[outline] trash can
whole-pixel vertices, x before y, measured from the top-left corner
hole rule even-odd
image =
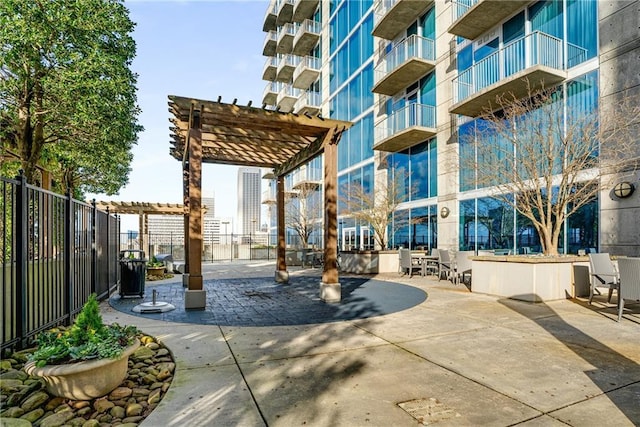
[[[143,297],[145,289],[146,261],[144,251],[138,250],[122,250],[120,253],[120,297],[133,296]]]

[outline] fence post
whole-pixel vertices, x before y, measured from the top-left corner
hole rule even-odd
[[[91,279],[91,293],[97,293],[97,285],[98,265],[96,245],[97,245],[97,212],[98,214],[95,197],[92,201],[91,231],[91,272],[92,270]]]
[[[72,324],[73,298],[73,282],[74,284],[73,275],[73,257],[74,253],[73,244],[74,240],[73,238],[74,234],[73,230],[74,226],[73,201],[71,193],[68,190],[65,196],[64,223],[65,224],[64,233],[64,264],[65,286],[65,314],[67,317],[67,325]]]
[[[16,311],[15,315],[16,327],[16,334],[20,339],[20,346],[24,347],[26,344],[25,330],[28,330],[27,323],[27,304],[26,300],[27,292],[28,245],[28,198],[26,177],[21,169],[17,178],[18,186],[16,190],[15,227],[16,234],[15,238],[16,244]]]

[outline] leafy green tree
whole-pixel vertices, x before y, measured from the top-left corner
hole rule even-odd
[[[9,150],[16,155],[29,183],[37,179],[37,164],[51,170],[62,190],[73,190],[114,193],[127,183],[132,158],[131,149],[142,129],[137,122],[136,75],[130,69],[136,48],[131,34],[135,25],[128,17],[128,11],[121,0],[3,0],[0,4],[0,135],[3,153]]]

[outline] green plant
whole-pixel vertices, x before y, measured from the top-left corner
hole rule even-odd
[[[116,323],[109,325],[104,325],[95,294],[92,294],[77,317],[73,325],[66,329],[55,328],[41,333],[37,339],[37,350],[30,356],[30,360],[34,361],[38,367],[50,364],[65,364],[85,360],[110,358],[115,359],[121,355],[124,348],[132,344],[139,331],[133,326],[121,326]]]
[[[152,257],[148,263],[147,262],[147,267],[152,267],[150,268],[159,267],[164,267],[164,263],[160,261],[157,260],[155,256],[152,256]]]

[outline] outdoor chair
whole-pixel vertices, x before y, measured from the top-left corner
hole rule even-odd
[[[471,283],[472,261],[469,257],[475,255],[475,251],[471,250],[472,251],[457,251],[455,259],[455,266],[454,283],[457,284],[461,283],[466,284],[465,280],[465,276],[469,276],[469,284]]]
[[[619,280],[619,275],[608,253],[588,253],[589,258],[591,282],[589,300],[590,305],[592,302],[594,292],[599,292],[595,287],[609,287],[608,299],[607,302],[610,303],[613,291],[613,290],[618,288]]]
[[[423,275],[428,275],[430,274],[437,275],[439,270],[438,260],[438,249],[432,247],[430,254],[430,258],[425,258],[423,261]]]
[[[422,271],[422,266],[418,260],[412,259],[411,255],[411,251],[408,249],[400,248],[399,251],[400,267],[403,274],[409,274],[409,277],[412,277],[414,270]]]
[[[438,277],[440,281],[444,275],[445,279],[449,279],[452,277],[453,269],[449,251],[445,249],[439,249],[438,252],[439,259],[438,262]]]
[[[621,320],[624,307],[625,301],[633,301],[640,302],[640,258],[627,257],[618,259],[619,278],[618,299],[618,323]]]

